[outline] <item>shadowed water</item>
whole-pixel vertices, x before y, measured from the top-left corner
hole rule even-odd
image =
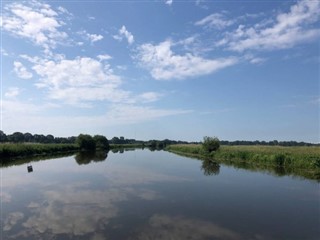
[[[119,153],[109,152],[108,156],[104,154],[77,154],[72,156],[33,162],[33,172],[28,173],[26,164],[2,168],[1,213],[1,239],[87,239],[91,240],[118,239],[136,239],[140,240],[153,239],[224,239],[229,240],[246,239],[319,239],[320,233],[319,182],[286,176],[275,176],[260,172],[253,172],[217,164],[213,162],[206,162],[179,156],[163,151],[136,150]]]

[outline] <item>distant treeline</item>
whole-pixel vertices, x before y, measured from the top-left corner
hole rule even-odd
[[[48,135],[16,132],[12,134],[6,134],[2,131],[0,131],[0,143],[10,142],[15,143],[63,143],[72,144],[76,143],[77,136],[65,137],[56,137],[50,134]],[[133,139],[127,139],[122,136],[119,137],[114,137],[108,140],[110,144],[116,145],[133,144],[143,146],[148,146],[154,148],[161,148],[165,147],[169,145],[178,144],[198,144],[202,142],[192,142],[171,140],[167,139],[161,140],[150,140],[146,141]],[[228,146],[237,145],[258,145],[281,146],[319,146],[320,144],[316,144],[303,142],[291,141],[279,141],[275,140],[271,141],[245,141],[241,140],[233,141],[220,140],[220,145],[230,145]]]
[[[5,143],[5,142],[12,143],[57,143],[61,143],[74,144],[77,138],[77,137],[74,136],[70,137],[55,137],[51,134],[47,135],[39,134],[33,134],[26,132],[28,133],[15,132],[12,134],[7,135],[2,131],[0,131],[0,142]]]
[[[117,145],[127,145],[131,144],[132,145],[136,145],[154,148],[163,148],[169,145],[178,144],[190,144],[190,142],[184,141],[179,141],[166,139],[162,140],[150,140],[146,141],[133,139],[125,139],[122,135],[119,139],[119,137],[114,137],[110,140],[109,141],[110,144]],[[195,144],[197,142],[191,142]]]

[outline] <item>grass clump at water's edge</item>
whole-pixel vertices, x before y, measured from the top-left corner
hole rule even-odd
[[[256,170],[269,170],[281,172],[281,171],[290,174],[302,176],[307,178],[320,180],[320,147],[316,146],[304,147],[296,146],[292,147],[272,146],[221,146],[219,150],[209,153],[199,144],[180,144],[167,146],[166,150],[176,153],[203,159],[212,159],[218,162],[228,165],[232,165],[241,168],[248,168]]]
[[[76,144],[50,144],[30,143],[2,143],[4,144],[0,144],[0,157],[2,162],[2,159],[15,158],[37,155],[43,155],[57,153],[62,152],[66,152],[79,150],[79,146]]]

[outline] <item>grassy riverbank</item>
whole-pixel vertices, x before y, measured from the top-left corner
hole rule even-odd
[[[205,152],[201,145],[189,145],[170,145],[165,149],[169,151],[181,155],[206,160],[203,162],[212,161],[241,169],[244,169],[252,171],[263,171],[276,176],[289,176],[300,177],[320,182],[320,146],[304,147],[259,146],[221,146],[219,150],[210,154]]]
[[[43,155],[49,154],[53,154],[65,152],[75,151],[79,150],[79,146],[76,144],[50,144],[28,143],[17,143],[19,144],[11,143],[2,143],[4,144],[0,144],[0,157],[1,159],[8,158],[16,158],[28,156]]]

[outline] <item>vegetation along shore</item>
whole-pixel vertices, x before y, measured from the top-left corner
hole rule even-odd
[[[205,160],[208,161],[213,161],[242,168],[254,170],[255,169],[271,171],[279,175],[286,173],[287,174],[297,175],[312,179],[320,180],[320,146],[290,146],[286,147],[282,146],[258,146],[254,145],[250,146],[246,145],[240,146],[232,146],[220,145],[213,150],[208,149],[208,147],[203,144],[178,144],[176,145],[171,145],[166,147],[166,150],[178,154]]]
[[[57,138],[51,135],[46,136],[42,135],[16,132],[10,135],[6,135],[0,131],[0,157],[2,163],[19,158],[31,156],[40,156],[71,152],[100,150],[104,151],[115,150],[123,148],[149,148],[152,150],[159,149],[164,149],[171,152],[196,158],[208,160],[244,168],[271,170],[280,173],[284,171],[294,172],[298,175],[320,180],[320,146],[316,144],[297,142],[279,142],[275,141],[265,142],[236,141],[236,142],[221,141],[217,138],[205,137],[202,142],[195,142],[191,143],[183,141],[165,140],[155,140],[143,141],[139,140],[114,137],[110,140],[101,135],[92,136],[87,134],[81,134],[76,137],[61,138]]]

